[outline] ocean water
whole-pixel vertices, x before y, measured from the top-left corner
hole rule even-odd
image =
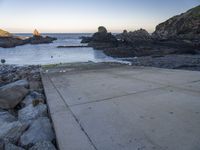
[[[90,61],[95,62],[111,62],[116,61],[112,58],[107,56],[101,51],[94,50],[93,48],[57,48],[57,46],[67,46],[84,45],[80,43],[81,41],[80,37],[83,36],[91,36],[91,34],[43,34],[45,37],[46,35],[58,38],[59,39],[50,44],[46,44],[32,45],[29,44],[15,47],[16,48],[0,48],[0,59],[5,59],[7,64],[29,65],[33,65],[40,64],[42,65],[47,64],[67,63],[82,62],[86,62]],[[17,35],[27,37],[27,36],[31,36],[31,34],[15,34]]]

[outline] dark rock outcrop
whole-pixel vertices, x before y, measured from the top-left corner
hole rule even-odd
[[[199,40],[200,38],[200,5],[196,7],[191,9],[186,12],[179,15],[173,17],[162,23],[157,26],[155,32],[153,33],[153,37],[157,39],[176,39],[193,40]]]
[[[102,26],[101,26],[98,28],[98,32],[94,33],[92,37],[87,37],[83,38],[82,43],[84,43],[88,42],[88,46],[94,47],[96,49],[102,49],[110,47],[114,47],[117,46],[118,41],[117,40],[115,36],[114,36],[110,33],[108,33],[106,28]]]
[[[47,36],[45,37],[41,36],[39,32],[36,30],[34,30],[33,37],[25,38],[14,36],[8,32],[6,31],[0,30],[0,47],[7,48],[9,48],[18,46],[28,44],[40,44],[51,43],[55,40],[58,40],[55,38]]]
[[[55,40],[56,40],[58,39],[47,36],[45,37],[40,36],[34,36],[30,38],[28,39],[30,40],[28,40],[30,44],[40,44],[51,43]]]
[[[121,42],[125,42],[123,43],[131,45],[136,45],[144,43],[146,44],[147,42],[151,42],[152,40],[151,35],[144,29],[140,29],[132,32],[127,32],[127,30],[124,30],[123,33],[116,35],[117,39]]]

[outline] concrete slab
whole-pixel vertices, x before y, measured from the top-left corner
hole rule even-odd
[[[55,132],[56,132],[57,143],[60,150],[67,150],[65,149],[74,150],[95,150],[95,148],[90,141],[87,136],[83,131],[82,127],[81,126],[77,121],[73,114],[67,105],[63,100],[62,97],[54,87],[53,83],[49,80],[48,76],[44,75],[42,75],[42,79],[47,99],[47,102],[49,109]]]
[[[97,69],[93,64],[91,68],[86,65],[86,69],[82,68],[77,69],[72,67],[60,68],[53,69],[48,73],[42,75],[46,95],[57,137],[59,148],[62,150],[67,149],[74,150],[72,149],[119,150],[190,150],[200,150],[200,130],[199,126],[200,122],[200,94],[199,90],[200,72],[184,71],[151,68],[122,66],[108,66],[104,63],[106,70],[103,66],[99,69],[99,63]]]
[[[51,79],[54,83],[56,87],[62,95],[67,102],[69,106],[86,103],[88,102],[97,101],[103,100],[111,98],[125,95],[139,92],[153,89],[163,87],[164,85],[157,84],[139,80],[135,79],[129,79],[126,77],[122,77],[115,75],[111,73],[106,71],[104,72],[93,72],[93,71],[85,73],[86,72],[81,72],[72,74],[68,74],[60,75],[59,78],[57,76],[53,77],[51,77]],[[112,70],[115,71],[116,69]]]
[[[164,89],[159,89],[143,93],[130,95],[105,101],[91,103],[75,106],[71,108],[72,110],[80,121],[83,127],[93,141],[93,142],[99,150],[103,150],[107,149],[112,150],[130,150],[134,149],[155,150],[163,150],[167,149],[172,150],[188,150],[192,149],[196,150],[200,149],[200,130],[199,126],[200,120],[200,94],[186,91],[179,90],[172,88],[168,88]]]

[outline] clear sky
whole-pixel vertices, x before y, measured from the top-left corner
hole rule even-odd
[[[106,27],[109,31],[116,32],[121,32],[123,29],[132,30],[143,28],[147,29],[150,32],[154,31],[156,25],[175,15],[179,14],[195,6],[200,5],[200,0],[0,0],[0,28],[7,30],[11,32],[32,32],[35,27],[41,32],[92,32],[96,31],[98,26],[102,25]]]

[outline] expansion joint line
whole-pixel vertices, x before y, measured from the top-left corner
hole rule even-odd
[[[79,120],[73,112],[69,106],[64,99],[64,98],[55,85],[49,76],[48,74],[47,76],[49,80],[52,84],[56,91],[59,95],[63,101],[66,106],[67,107],[74,118],[75,120],[78,124],[80,128],[88,139],[90,143],[93,147],[95,150],[98,150],[94,143],[93,143],[91,139],[81,124]]]

